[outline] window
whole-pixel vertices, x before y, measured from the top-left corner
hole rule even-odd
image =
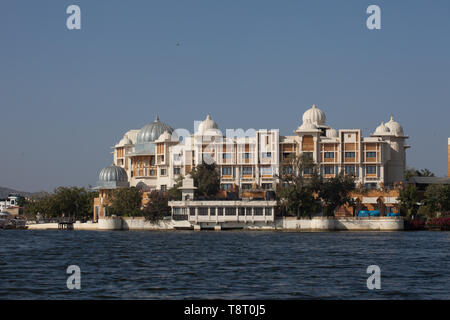
[[[261,175],[272,175],[272,167],[261,167],[260,170],[261,171]]]
[[[177,175],[181,174],[181,168],[179,167],[174,167],[173,171],[174,175]]]
[[[367,152],[366,155],[367,158],[376,158],[376,152]]]
[[[272,153],[270,152],[263,152],[262,154],[262,158],[271,158],[272,157]]]
[[[334,174],[334,167],[332,166],[325,166],[324,169],[324,173],[327,174]]]
[[[225,176],[231,176],[232,174],[232,168],[230,167],[222,167],[222,175]]]
[[[233,207],[229,207],[225,208],[225,215],[228,216],[232,216],[236,215],[236,209]]]
[[[355,158],[356,156],[355,152],[345,152],[345,158]]]
[[[215,207],[211,207],[210,210],[210,214],[211,216],[215,216],[216,214],[216,208]]]
[[[242,154],[243,159],[250,159],[252,155],[251,153],[243,153],[243,156]]]
[[[255,207],[254,210],[254,215],[257,216],[262,216],[263,214],[263,208],[261,207]]]
[[[302,153],[306,156],[304,157],[308,157],[309,159],[313,159],[313,152],[304,152]]]
[[[223,190],[231,190],[232,188],[232,184],[222,184],[221,186]]]
[[[366,169],[366,174],[376,174],[376,166],[367,166]]]
[[[230,153],[223,153],[222,155],[222,159],[231,159],[232,158],[232,154]]]
[[[306,175],[312,174],[313,173],[313,169],[311,168],[305,168],[303,173]]]
[[[324,154],[324,158],[327,158],[334,159],[335,155],[334,152],[325,152]]]
[[[224,212],[223,208],[217,208],[217,213],[219,216],[223,216],[224,215],[223,211]]]
[[[166,169],[161,169],[160,172],[161,177],[162,176],[166,176],[167,174],[167,173]]]
[[[262,183],[262,187],[264,190],[268,190],[272,189],[273,185],[272,183]]]
[[[351,175],[355,175],[355,167],[353,166],[345,166],[344,171],[345,169],[345,174]]]
[[[195,216],[195,208],[191,207],[190,209],[189,207],[189,212],[190,216]]]
[[[198,215],[203,216],[207,216],[208,214],[208,208],[203,207],[199,207],[198,210]]]
[[[160,189],[162,190],[160,191],[166,191],[167,189],[167,185],[161,185]]]
[[[243,216],[245,215],[245,208],[241,207],[239,207],[238,210],[238,215]]]
[[[155,176],[156,175],[156,171],[154,169],[150,169],[150,176]]]
[[[252,175],[253,171],[252,169],[254,168],[250,167],[243,167],[242,170],[243,175]]]
[[[272,208],[268,207],[266,207],[265,210],[265,216],[271,216],[272,214]]]
[[[283,170],[284,174],[292,174],[293,172],[293,171],[292,167],[283,167]]]
[[[248,190],[252,189],[252,184],[244,184],[246,183],[242,184],[241,189],[244,190]]]
[[[155,159],[156,158],[152,157],[150,159],[150,165],[153,166],[155,165]]]
[[[245,209],[245,215],[248,216],[252,216],[252,208],[248,207],[246,208]]]

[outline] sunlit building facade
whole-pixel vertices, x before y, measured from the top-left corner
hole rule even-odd
[[[278,181],[277,176],[284,159],[292,155],[308,154],[319,165],[321,174],[326,178],[330,178],[341,172],[354,175],[358,184],[370,187],[383,187],[405,182],[406,150],[409,146],[404,142],[408,137],[404,134],[402,126],[392,118],[387,122],[382,122],[369,137],[362,137],[362,129],[334,129],[327,125],[325,113],[314,105],[303,114],[301,123],[292,136],[281,136],[278,130],[227,130],[223,133],[216,122],[208,115],[196,128],[193,134],[184,129],[174,129],[157,118],[139,130],[129,130],[113,148],[113,165],[123,169],[126,174],[128,185],[140,187],[144,190],[166,190],[174,185],[178,178],[186,175],[201,162],[216,163],[220,171],[222,189],[274,189]],[[100,176],[99,187],[105,184]]]

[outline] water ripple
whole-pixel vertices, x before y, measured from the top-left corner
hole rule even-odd
[[[1,230],[2,244],[0,248],[0,299],[7,299],[450,299],[450,277],[448,273],[450,262],[448,251],[450,240],[449,234],[442,232],[347,232],[331,233],[259,232],[100,232],[78,231]],[[382,290],[369,291],[366,286],[366,267],[373,264],[379,265],[382,273]],[[82,274],[82,290],[68,290],[66,286],[66,267],[72,264],[80,266]]]

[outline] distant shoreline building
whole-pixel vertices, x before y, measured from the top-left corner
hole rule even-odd
[[[381,188],[405,183],[407,138],[402,127],[392,116],[388,122],[382,122],[369,137],[362,137],[362,129],[334,129],[326,124],[326,117],[323,111],[314,105],[303,114],[300,126],[294,131],[295,135],[287,136],[280,135],[279,130],[238,130],[232,135],[225,135],[219,130],[219,126],[208,114],[192,134],[183,129],[175,130],[157,118],[139,130],[129,130],[113,148],[113,165],[105,168],[100,173],[98,184],[100,196],[97,200],[96,216],[103,216],[102,201],[108,196],[109,190],[120,187],[135,186],[145,191],[158,190],[166,190],[174,185],[178,179],[190,173],[193,168],[203,162],[216,163],[221,175],[221,189],[226,190],[248,190],[252,189],[273,190],[278,182],[277,176],[284,160],[291,155],[308,154],[319,166],[321,175],[325,178],[331,178],[342,172],[353,174],[358,185],[373,188]]]

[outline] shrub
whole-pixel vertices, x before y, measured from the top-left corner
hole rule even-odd
[[[444,216],[442,217],[430,219],[427,222],[427,226],[434,227],[438,227],[442,229],[440,230],[450,230],[450,216]]]

